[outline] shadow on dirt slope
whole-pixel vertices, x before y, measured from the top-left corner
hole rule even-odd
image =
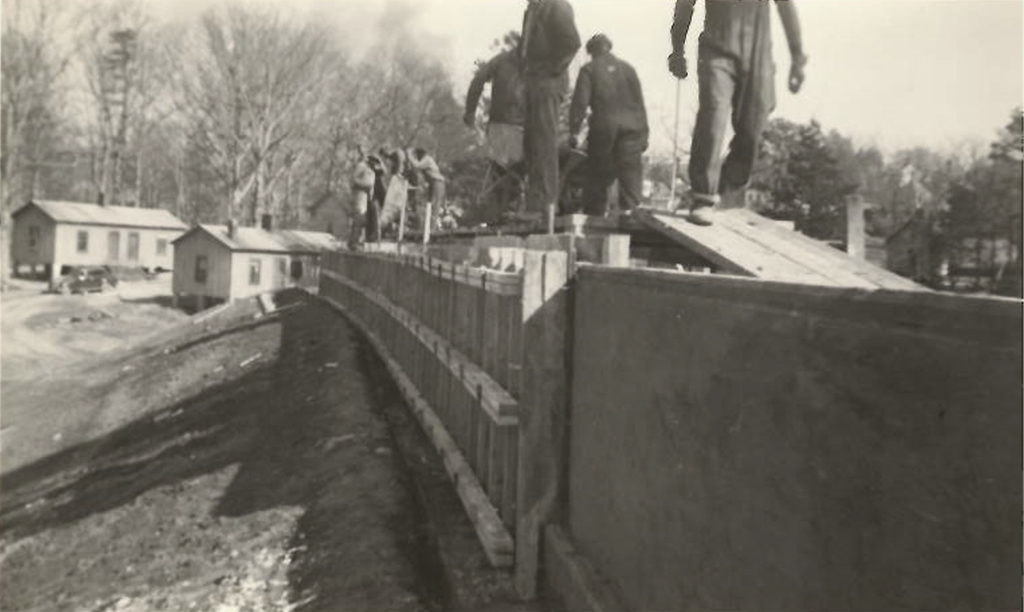
[[[305,303],[282,314],[278,323],[183,344],[159,355],[177,354],[185,366],[225,372],[187,391],[191,396],[166,403],[131,396],[154,390],[118,388],[122,401],[154,406],[96,438],[74,445],[0,477],[0,609],[114,609],[101,603],[117,597],[120,610],[137,597],[141,609],[224,609],[225,591],[252,592],[262,599],[232,604],[270,609],[367,609],[416,610],[449,608],[448,595],[435,577],[437,558],[427,545],[426,526],[367,381],[365,367],[382,367],[364,357],[354,331],[324,305],[295,290],[278,296],[280,305]],[[261,585],[251,586],[253,559],[258,559]],[[248,355],[262,355],[246,369],[235,368]],[[152,354],[135,366],[144,370]],[[157,360],[148,367],[167,367]]]

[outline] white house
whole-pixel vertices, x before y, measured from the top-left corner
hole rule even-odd
[[[291,230],[270,231],[258,228],[202,224],[196,226],[174,241],[174,271],[172,289],[175,300],[185,297],[195,297],[200,310],[213,300],[229,301],[291,286],[315,286],[318,282],[320,253],[340,249],[341,243],[328,233]]]
[[[171,242],[186,230],[187,226],[167,210],[40,200],[33,200],[13,213],[12,254],[13,271],[17,275],[27,268],[36,274],[42,267],[51,282],[58,279],[64,266],[85,265],[129,266],[151,269],[171,269],[173,262]]]

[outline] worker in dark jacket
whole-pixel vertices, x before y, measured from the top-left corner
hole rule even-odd
[[[479,68],[471,81],[467,94],[464,121],[468,127],[474,127],[476,110],[486,84],[491,83],[491,95],[488,120],[488,124],[502,124],[522,127],[525,120],[525,110],[524,89],[519,55],[521,36],[517,33],[512,33],[505,39],[510,48],[498,54]]]
[[[489,177],[494,179],[488,183],[487,198],[492,218],[497,221],[514,212],[512,204],[518,200],[521,194],[521,182],[524,175],[523,160],[523,127],[525,119],[525,95],[520,59],[520,33],[514,32],[507,35],[505,42],[510,48],[500,53],[479,68],[471,82],[467,94],[464,121],[468,127],[475,127],[477,107],[486,84],[491,83],[491,96],[488,115],[487,138],[487,155],[490,162]]]
[[[589,178],[584,189],[584,214],[603,217],[607,208],[607,190],[614,179],[618,179],[620,208],[628,211],[639,205],[642,194],[642,155],[648,146],[649,129],[641,86],[634,68],[611,53],[612,41],[603,34],[597,34],[587,42],[586,49],[593,59],[579,71],[569,116],[570,146],[576,148],[583,121],[589,108],[588,160]]]
[[[575,24],[573,8],[566,0],[528,0],[529,5],[524,16],[521,54],[526,87],[525,153],[528,171],[528,186],[526,202],[527,218],[541,218],[546,210],[557,203],[559,187],[558,142],[559,106],[565,94],[567,79],[567,68],[580,47],[580,39]]]
[[[764,1],[744,0],[706,0],[705,25],[699,40],[698,76],[699,106],[690,154],[689,174],[691,186],[690,220],[701,225],[711,224],[713,207],[723,198],[740,201],[750,178],[760,137],[775,103],[774,72],[771,43],[770,4]],[[803,51],[799,20],[792,0],[775,0],[792,58],[788,81],[790,91],[797,94],[804,80],[807,58]],[[688,76],[684,47],[697,0],[677,0],[671,33],[673,52],[669,57],[669,70],[680,80]],[[735,133],[723,164],[721,152],[730,119]]]

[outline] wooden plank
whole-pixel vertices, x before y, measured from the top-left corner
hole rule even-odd
[[[738,209],[732,209],[716,214],[715,223],[731,230],[743,236],[748,240],[791,260],[802,264],[828,279],[828,285],[861,288],[875,288],[875,284],[849,271],[846,255],[827,245],[823,245],[834,253],[827,253],[807,248],[798,237],[803,234],[780,227],[777,223],[763,218],[755,223]],[[786,278],[774,278],[760,277],[769,280],[791,280]]]
[[[364,296],[378,307],[389,311],[394,319],[402,323],[429,351],[439,358],[434,360],[445,368],[432,373],[428,372],[423,382],[425,395],[430,399],[437,400],[441,391],[439,382],[445,369],[462,380],[469,394],[475,394],[478,386],[484,389],[484,398],[483,407],[491,419],[500,424],[515,424],[519,409],[519,402],[493,378],[459,351],[451,347],[450,343],[407,311],[388,302],[384,297],[369,289],[360,286],[334,272],[325,271],[325,276],[331,278]]]
[[[564,510],[565,482],[565,461],[568,384],[568,374],[565,362],[567,345],[569,268],[567,254],[562,252],[527,251],[522,306],[524,379],[519,426],[515,583],[518,594],[525,600],[533,600],[537,593],[541,531],[547,523],[559,521]]]
[[[634,215],[676,240],[684,246],[713,263],[721,272],[770,280],[822,285],[835,285],[828,277],[817,272],[803,263],[784,256],[745,236],[737,233],[727,225],[719,223],[708,226],[698,226],[681,217],[644,211]]]
[[[928,291],[928,289],[910,280],[865,261],[852,258],[828,245],[804,235],[781,227],[777,224],[751,211],[739,209],[734,211],[728,211],[731,219],[744,222],[747,226],[761,230],[769,236],[780,237],[797,246],[801,247],[808,256],[815,255],[824,269],[842,269],[867,281],[880,288],[901,290]]]

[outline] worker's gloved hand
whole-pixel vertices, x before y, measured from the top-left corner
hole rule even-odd
[[[470,128],[475,128],[475,115],[466,113],[463,118],[463,121],[466,126]]]
[[[578,149],[579,141],[578,137],[575,135],[570,135],[568,139],[568,145],[570,149]]]
[[[792,61],[788,81],[789,90],[794,94],[799,92],[805,80],[805,73],[804,68],[807,62],[807,56],[801,54],[797,54],[792,57]]]
[[[684,79],[688,76],[687,63],[684,54],[679,52],[673,52],[668,58],[668,63],[669,71],[675,76],[680,79]]]

